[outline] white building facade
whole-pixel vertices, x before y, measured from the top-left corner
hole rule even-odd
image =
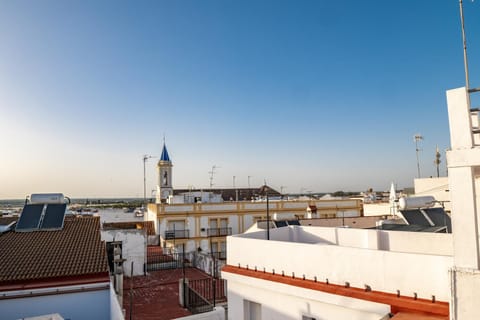
[[[155,227],[164,247],[176,247],[179,252],[184,244],[186,252],[196,251],[207,252],[220,252],[223,257],[226,250],[226,235],[239,234],[244,232],[258,221],[267,220],[267,202],[233,201],[231,202],[215,203],[171,204],[150,204],[145,219],[155,222]],[[352,200],[345,200],[269,201],[269,208],[270,220],[304,219],[308,214],[307,209],[312,206],[316,207],[318,217],[346,218],[351,217],[360,217],[362,210],[361,200]]]
[[[480,319],[480,308],[478,307],[480,282],[480,240],[479,236],[480,222],[480,143],[478,110],[471,109],[470,102],[470,94],[465,87],[447,91],[447,93],[451,146],[451,150],[447,152],[447,160],[449,176],[449,184],[452,212],[452,221],[454,256],[454,264],[450,274],[452,297],[450,308],[451,319],[459,320]]]

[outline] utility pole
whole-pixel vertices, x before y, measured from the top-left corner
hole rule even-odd
[[[270,240],[270,224],[269,207],[269,200],[268,189],[266,188],[265,187],[266,191],[266,195],[267,213],[267,240]]]
[[[145,210],[147,206],[146,195],[146,163],[148,159],[153,158],[154,158],[153,156],[145,154],[144,156],[143,154],[143,167],[144,185],[144,206]]]
[[[130,306],[129,311],[129,319],[132,320],[133,308],[133,269],[134,263],[132,260],[131,265],[130,283],[130,291],[129,293],[130,297],[129,302]]]
[[[464,24],[463,5],[463,1],[459,0],[460,15],[463,45],[464,62],[466,89],[468,93],[470,89],[469,80],[468,64],[467,51],[467,45],[465,29]]]
[[[261,191],[260,193],[264,195],[266,198],[266,205],[267,223],[267,240],[270,240],[270,223],[269,206],[269,202],[268,187],[265,180],[265,182],[260,191]]]
[[[419,157],[419,152],[420,150],[418,146],[418,142],[422,140],[423,140],[423,136],[419,134],[415,134],[414,136],[414,140],[416,148],[416,154],[417,164],[418,178],[421,178],[420,170]]]

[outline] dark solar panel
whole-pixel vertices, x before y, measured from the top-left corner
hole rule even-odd
[[[287,221],[288,225],[300,225],[299,221],[297,220],[291,220]]]
[[[21,215],[16,226],[16,231],[29,231],[33,229],[37,229],[39,226],[40,220],[42,213],[44,204],[28,204],[24,206]]]
[[[278,228],[287,226],[287,222],[285,221],[274,221],[275,226]]]
[[[424,232],[441,233],[445,233],[445,227],[437,227],[439,226],[431,227],[415,225],[409,225],[387,224],[383,224],[382,226],[369,228],[368,229],[386,230],[391,231],[399,231],[420,232]]]
[[[448,216],[445,212],[443,208],[437,207],[439,208],[433,208],[423,209],[423,210],[428,216],[431,219],[435,226],[446,226],[449,233],[452,231],[451,226],[451,221],[450,216]]]
[[[410,225],[431,226],[431,225],[427,219],[426,219],[421,211],[417,209],[413,209],[415,210],[405,210],[401,211],[401,213],[405,219]]]
[[[66,209],[66,204],[48,204],[40,229],[44,230],[45,229],[62,229],[63,227],[64,220]]]
[[[390,224],[384,224],[378,227],[372,227],[371,229],[387,230],[396,231],[401,231],[418,232],[423,231],[429,228],[430,227],[415,225],[408,225]]]

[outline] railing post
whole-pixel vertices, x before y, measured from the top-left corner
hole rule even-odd
[[[183,294],[184,302],[186,299],[185,289],[186,283],[185,264],[184,262],[185,258],[184,253],[185,255],[185,245],[183,242],[182,247],[182,269],[183,275],[183,288],[184,286]]]
[[[216,260],[217,259],[213,258],[213,268],[214,266],[213,275],[212,283],[213,289],[213,307],[217,306],[216,305]]]

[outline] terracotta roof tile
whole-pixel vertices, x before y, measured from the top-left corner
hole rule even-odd
[[[100,237],[100,222],[99,217],[72,217],[66,216],[63,230],[49,231],[19,232],[11,231],[0,235],[0,285],[12,284],[20,282],[26,282],[38,280],[55,280],[55,278],[61,278],[90,275],[95,276],[108,274],[108,267],[105,246]]]

